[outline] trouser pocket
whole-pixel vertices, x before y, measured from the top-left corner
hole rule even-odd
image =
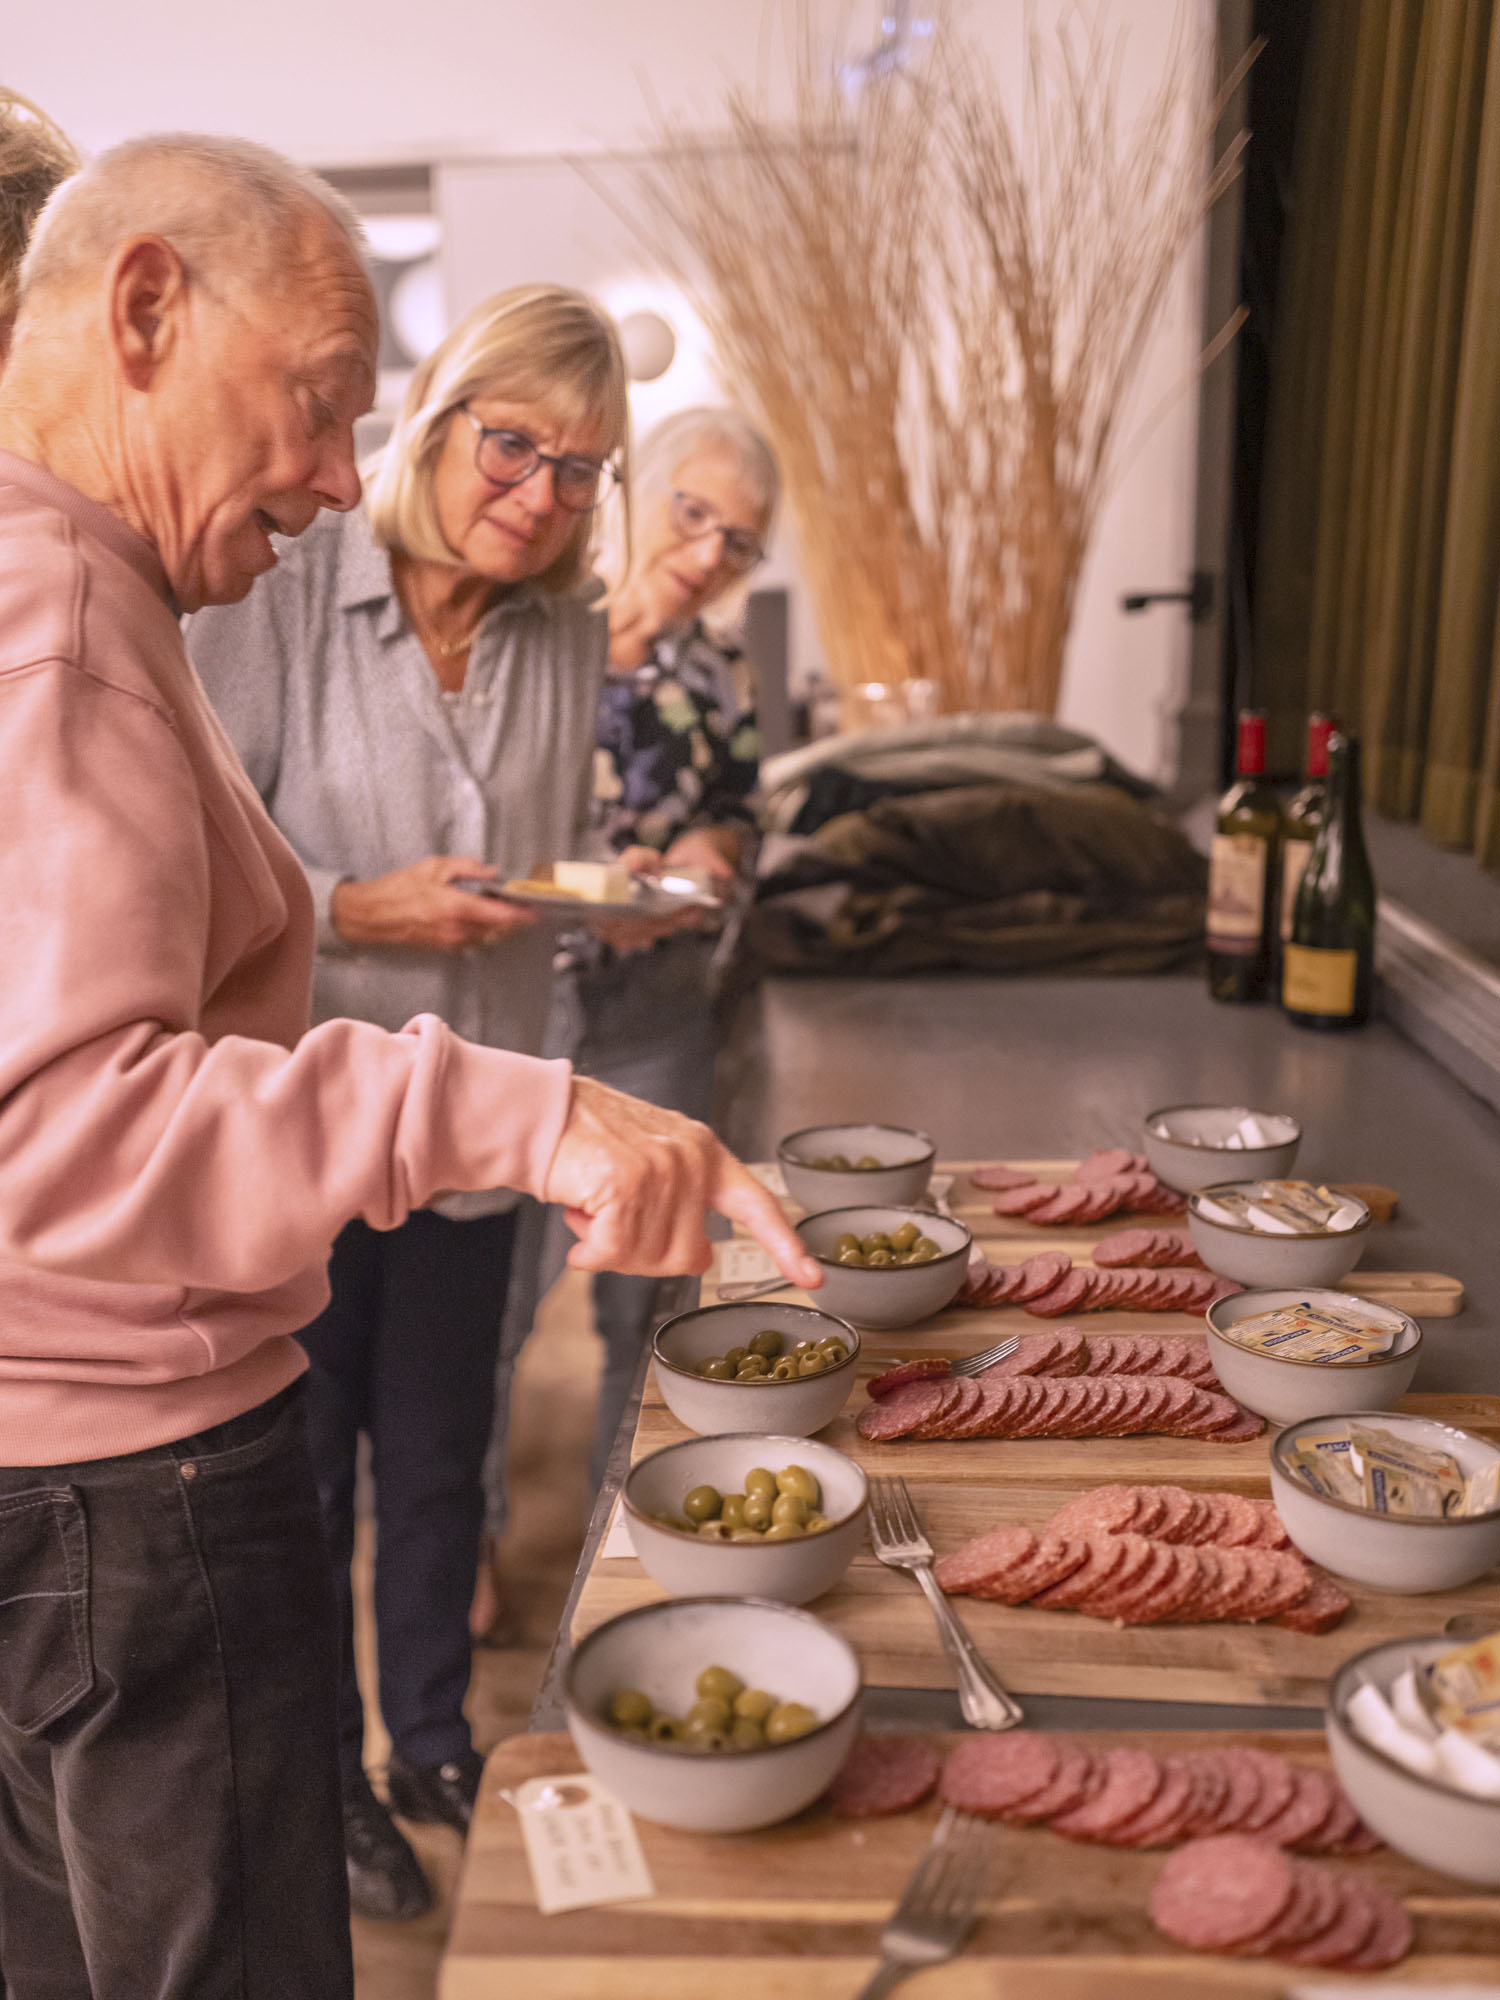
[[[54,1721],[92,1688],[94,1675],[89,1633],[89,1572],[86,1516],[75,1488],[40,1487],[0,1498],[0,1720],[22,1734],[35,1734]]]

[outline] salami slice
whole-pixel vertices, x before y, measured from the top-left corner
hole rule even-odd
[[[1217,1820],[1208,1832],[1218,1834],[1243,1831],[1245,1819],[1255,1816],[1262,1788],[1260,1771],[1254,1762],[1246,1759],[1239,1747],[1231,1747],[1220,1753],[1221,1764],[1228,1781],[1228,1787]]]
[[[1140,1511],[1140,1496],[1143,1489],[1117,1483],[1096,1488],[1066,1502],[1054,1512],[1048,1524],[1050,1531],[1090,1534],[1117,1535],[1132,1528]]]
[[[1361,1948],[1341,1961],[1343,1969],[1358,1972],[1380,1970],[1395,1964],[1410,1951],[1412,1939],[1412,1922],[1405,1905],[1391,1895],[1377,1894],[1377,1922],[1373,1932]]]
[[[1099,1149],[1079,1163],[1075,1171],[1078,1181],[1108,1181],[1135,1170],[1136,1157],[1134,1153],[1121,1148]]]
[[[1325,1853],[1335,1850],[1361,1826],[1358,1812],[1340,1786],[1335,1786],[1333,1801],[1328,1819],[1300,1843],[1300,1851],[1308,1853]]]
[[[944,1379],[951,1374],[951,1361],[944,1357],[925,1357],[900,1362],[872,1379],[867,1385],[868,1393],[872,1398],[883,1398],[909,1382]]]
[[[951,1378],[925,1385],[937,1393],[939,1400],[935,1407],[906,1435],[918,1439],[929,1439],[942,1435],[941,1426],[944,1420],[955,1412],[964,1401],[964,1388],[968,1378]]]
[[[1230,1782],[1223,1756],[1217,1751],[1192,1752],[1186,1759],[1196,1788],[1195,1809],[1183,1833],[1188,1836],[1200,1836],[1216,1829],[1218,1816],[1228,1796]]]
[[[1036,1177],[1022,1170],[1002,1165],[978,1167],[970,1172],[969,1179],[974,1186],[990,1193],[1036,1186]]]
[[[982,1389],[975,1378],[965,1376],[954,1378],[954,1386],[958,1392],[958,1398],[927,1426],[919,1427],[914,1436],[952,1438],[962,1435],[964,1424],[982,1409],[984,1398]]]
[[[1046,1292],[1023,1302],[1027,1311],[1035,1316],[1058,1317],[1077,1308],[1088,1290],[1089,1282],[1086,1272],[1080,1270],[1072,1269]]]
[[[1260,1781],[1258,1799],[1253,1809],[1242,1813],[1238,1823],[1239,1830],[1269,1838],[1265,1832],[1293,1800],[1296,1792],[1296,1771],[1286,1760],[1272,1753],[1252,1747],[1238,1747],[1237,1755],[1255,1767]]]
[[[992,1207],[996,1216],[1017,1218],[1026,1216],[1052,1200],[1059,1191],[1057,1183],[1032,1182],[1028,1185],[1004,1190],[995,1195]]]
[[[1163,1544],[1169,1563],[1156,1577],[1116,1601],[1115,1616],[1117,1622],[1132,1624],[1158,1623],[1170,1620],[1181,1605],[1189,1601],[1197,1589],[1200,1573],[1196,1550]]]
[[[1097,1793],[1083,1804],[1066,1813],[1055,1815],[1050,1822],[1053,1831],[1072,1839],[1109,1841],[1115,1828],[1143,1812],[1157,1796],[1165,1777],[1161,1762],[1146,1751],[1117,1746],[1107,1751],[1103,1760],[1103,1784]]]
[[[985,1374],[1034,1375],[1050,1372],[1050,1362],[1059,1349],[1057,1336],[1052,1334],[1022,1334],[1014,1351],[984,1371]]]
[[[845,1818],[866,1819],[901,1812],[919,1804],[937,1785],[941,1762],[932,1745],[923,1738],[897,1734],[863,1734],[856,1740],[851,1753],[830,1787],[829,1802],[834,1813]]]
[[[998,1413],[1012,1406],[1016,1393],[1013,1381],[1002,1376],[989,1381],[974,1377],[978,1395],[977,1402],[964,1414],[951,1419],[946,1434],[955,1439],[974,1438],[991,1434],[989,1428]]]
[[[865,1408],[855,1423],[860,1436],[869,1442],[888,1442],[905,1436],[943,1406],[946,1382],[919,1381],[910,1382]]]
[[[1075,1222],[1090,1203],[1090,1190],[1086,1185],[1073,1184],[1060,1187],[1053,1199],[1029,1213],[1029,1219],[1036,1223],[1051,1226]]]
[[[1170,1543],[1182,1542],[1189,1539],[1185,1531],[1193,1516],[1193,1495],[1178,1485],[1164,1485],[1157,1488],[1164,1504],[1164,1512],[1159,1525],[1152,1531],[1155,1539]]]
[[[1114,1829],[1110,1837],[1110,1844],[1141,1849],[1175,1844],[1183,1835],[1196,1807],[1197,1789],[1189,1766],[1181,1759],[1169,1757],[1164,1760],[1164,1774],[1161,1788],[1155,1800],[1133,1819]]]
[[[1107,1237],[1094,1248],[1094,1260],[1097,1265],[1108,1267],[1123,1267],[1142,1262],[1157,1232],[1151,1229],[1138,1227],[1124,1229]]]
[[[1001,1734],[978,1733],[961,1740],[947,1757],[938,1786],[943,1800],[959,1809],[987,1817],[1000,1817],[1049,1785],[1056,1776],[1061,1754],[1056,1739],[1024,1729]]]
[[[1035,1595],[1031,1601],[1040,1609],[1064,1609],[1079,1605],[1120,1567],[1127,1551],[1121,1538],[1108,1535],[1085,1536],[1085,1559],[1069,1576]]]
[[[1334,1920],[1324,1932],[1300,1944],[1289,1947],[1284,1952],[1285,1961],[1294,1965],[1331,1968],[1347,1965],[1362,1948],[1373,1940],[1381,1915],[1382,1898],[1376,1890],[1347,1876],[1338,1876],[1339,1906]]]
[[[1268,1930],[1239,1948],[1244,1955],[1283,1957],[1290,1950],[1323,1933],[1336,1918],[1342,1906],[1342,1895],[1338,1878],[1328,1869],[1306,1862],[1293,1864],[1294,1883],[1293,1894],[1282,1914]]]
[[[1321,1771],[1310,1768],[1292,1767],[1293,1789],[1292,1796],[1279,1812],[1256,1829],[1266,1839],[1281,1847],[1295,1848],[1327,1821],[1333,1805],[1333,1782]]]
[[[1035,1823],[1077,1806],[1090,1793],[1096,1761],[1091,1753],[1079,1746],[1062,1741],[1059,1745],[1059,1759],[1056,1774],[1051,1782],[1040,1791],[1003,1812],[1000,1817],[1015,1823]]]
[[[1295,1879],[1292,1863],[1277,1849],[1250,1836],[1228,1834],[1190,1842],[1167,1857],[1153,1887],[1148,1905],[1152,1920],[1163,1934],[1194,1951],[1231,1951],[1272,1927],[1291,1900]]]
[[[1024,1281],[1010,1293],[1011,1299],[1016,1303],[1024,1304],[1045,1294],[1072,1270],[1072,1258],[1067,1251],[1044,1251],[1026,1260],[1021,1268],[1026,1274]]]
[[[1085,1338],[1075,1327],[1056,1328],[1047,1336],[1035,1336],[1059,1343],[1058,1351],[1048,1365],[1048,1373],[1066,1376],[1084,1372],[1087,1349]]]
[[[1016,1567],[1031,1557],[1036,1547],[1036,1537],[1027,1527],[1008,1527],[979,1536],[939,1559],[933,1569],[940,1589],[949,1594],[966,1594],[978,1583]]]

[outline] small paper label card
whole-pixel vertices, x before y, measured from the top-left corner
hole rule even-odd
[[[777,1276],[777,1266],[768,1252],[752,1239],[733,1239],[719,1245],[716,1278],[718,1283],[767,1281]]]
[[[599,1559],[631,1558],[635,1556],[635,1549],[630,1537],[622,1503],[617,1499],[606,1534],[598,1550]]]
[[[590,1773],[537,1778],[504,1795],[518,1812],[539,1912],[549,1915],[573,1909],[651,1897],[656,1893],[629,1811]]]

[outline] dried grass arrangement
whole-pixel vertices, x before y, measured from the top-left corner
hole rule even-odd
[[[1030,35],[1024,112],[1018,126],[983,55],[944,24],[921,68],[875,76],[851,92],[802,11],[789,33],[792,112],[778,119],[742,90],[727,95],[728,139],[707,140],[663,119],[633,220],[649,246],[694,298],[714,337],[729,387],[761,419],[779,455],[825,652],[839,687],[928,681],[946,709],[1055,709],[1066,637],[1089,539],[1121,456],[1118,419],[1179,254],[1234,170],[1242,139],[1215,161],[1210,135],[1237,77],[1216,94],[1209,46],[1180,27],[1159,88],[1126,134],[1117,120],[1119,46],[1098,20],[1066,19],[1048,45]]]

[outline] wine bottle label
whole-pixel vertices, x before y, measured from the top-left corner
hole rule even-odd
[[[1311,853],[1312,842],[1288,839],[1283,843],[1280,921],[1280,939],[1284,945],[1290,941],[1297,893]]]
[[[1284,1007],[1294,1012],[1333,1017],[1352,1015],[1355,1007],[1358,955],[1354,949],[1329,949],[1289,944],[1285,948],[1282,997]]]
[[[1265,908],[1268,842],[1255,834],[1215,834],[1211,847],[1207,929],[1211,948],[1252,953],[1261,938]]]

